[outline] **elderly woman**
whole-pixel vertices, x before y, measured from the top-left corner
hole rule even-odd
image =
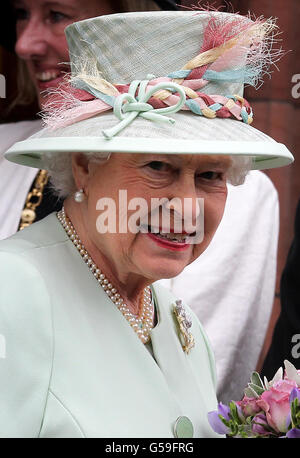
[[[249,126],[252,115],[249,105],[241,94],[250,49],[256,72],[264,49],[263,37],[271,24],[230,14],[182,12],[158,12],[109,15],[76,23],[66,29],[73,73],[71,82],[53,95],[45,118],[46,128],[26,141],[14,145],[6,154],[8,159],[25,165],[48,168],[57,191],[65,200],[63,210],[0,243],[1,275],[0,301],[3,350],[0,371],[0,434],[5,437],[214,437],[206,416],[216,406],[214,362],[210,346],[196,317],[180,300],[164,289],[151,286],[156,280],[177,275],[207,248],[222,217],[227,195],[226,180],[239,184],[250,168],[274,167],[290,163],[293,158],[285,147]],[[217,42],[208,37],[211,30],[219,31]],[[208,95],[205,91],[209,79],[214,80]]]
[[[225,212],[215,238],[204,255],[175,278],[159,281],[177,296],[184,298],[205,326],[206,331],[211,340],[215,355],[219,382],[217,392],[220,400],[227,403],[231,399],[238,399],[259,357],[273,303],[278,229],[278,197],[274,186],[265,173],[253,169],[241,187],[229,185]],[[174,0],[126,0],[118,1],[84,0],[58,0],[54,5],[44,0],[12,0],[4,3],[0,22],[10,23],[9,32],[14,32],[13,15],[16,19],[17,37],[7,35],[7,27],[0,27],[0,41],[16,51],[21,65],[18,75],[21,82],[17,101],[24,103],[33,96],[42,104],[47,100],[47,89],[53,89],[62,82],[65,71],[69,71],[67,43],[64,34],[64,28],[73,22],[107,13],[156,9],[172,9],[176,6]],[[62,200],[57,198],[52,191],[47,171],[11,163],[4,159],[3,154],[12,144],[28,137],[41,128],[41,119],[0,125],[0,239],[6,238],[21,229],[46,216],[50,213],[61,209]],[[13,4],[14,15],[5,10]],[[232,349],[225,356],[222,348],[226,347]],[[237,315],[242,316],[242,320],[234,320]],[[251,320],[255,313],[256,321]]]

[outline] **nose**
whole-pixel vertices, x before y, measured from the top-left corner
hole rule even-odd
[[[35,57],[41,57],[45,55],[47,51],[47,33],[41,21],[34,18],[30,18],[30,19],[22,24],[22,27],[17,28],[17,39],[15,47],[16,54],[21,58],[25,60],[31,59]]]
[[[204,204],[203,199],[199,197],[195,186],[194,179],[187,178],[178,181],[174,190],[173,197],[166,202],[165,207],[173,213],[174,221],[174,229],[176,229],[176,225],[183,225],[185,232],[190,233],[196,232],[200,224],[202,224]]]

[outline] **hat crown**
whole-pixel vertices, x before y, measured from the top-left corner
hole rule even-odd
[[[149,73],[157,77],[166,76],[183,68],[185,64],[198,55],[203,45],[206,27],[212,18],[223,24],[229,20],[240,18],[245,22],[253,22],[248,18],[231,13],[196,11],[159,11],[155,12],[126,13],[103,16],[78,22],[67,27],[65,32],[68,41],[72,73],[78,69],[78,62],[85,61],[92,61],[96,64],[102,78],[114,84],[126,84],[136,79],[145,80]],[[224,95],[229,94],[243,95],[243,82],[209,81],[203,89],[203,93]],[[229,71],[239,68],[246,59],[247,49],[245,48],[243,54],[232,60],[226,62],[225,69]]]

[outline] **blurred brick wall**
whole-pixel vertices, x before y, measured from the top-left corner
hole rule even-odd
[[[293,97],[295,90],[292,80],[295,75],[300,74],[299,20],[300,16],[300,0],[237,0],[232,2],[234,8],[242,13],[253,12],[256,16],[277,17],[279,29],[283,32],[281,36],[283,50],[288,51],[278,64],[279,72],[274,67],[271,80],[265,78],[265,83],[257,93],[254,88],[246,89],[246,97],[250,100],[255,114],[253,126],[262,130],[280,142],[284,143],[293,153],[295,157],[295,163],[291,166],[266,172],[274,183],[279,193],[280,209],[280,234],[278,267],[280,273],[284,265],[285,260],[293,235],[293,225],[296,206],[300,196],[300,142],[299,125],[300,91],[299,87],[299,98]]]
[[[297,203],[300,197],[300,134],[299,130],[300,86],[298,92],[294,80],[300,78],[300,57],[299,34],[300,0],[241,0],[232,2],[233,6],[242,13],[249,11],[253,12],[256,16],[277,17],[279,29],[283,32],[281,36],[283,50],[288,51],[278,64],[279,70],[274,69],[271,80],[266,79],[264,86],[257,93],[253,88],[246,90],[246,96],[250,100],[255,112],[254,126],[270,135],[276,140],[285,144],[295,156],[295,162],[292,166],[271,170],[266,172],[273,182],[279,194],[280,212],[280,227],[278,251],[277,291],[279,291],[281,274],[285,264],[288,251],[293,238],[294,220]],[[265,346],[261,359],[262,363],[271,340],[273,328],[280,311],[280,301],[276,299]]]
[[[232,11],[246,14],[250,11],[257,17],[262,16],[267,17],[276,17],[279,28],[282,32],[279,38],[283,41],[277,45],[287,51],[278,64],[279,72],[273,66],[272,78],[265,77],[265,84],[257,91],[252,88],[246,88],[245,96],[252,106],[254,111],[254,117],[253,126],[273,137],[277,141],[285,144],[291,151],[295,158],[295,163],[291,166],[273,170],[269,170],[265,172],[272,180],[279,194],[280,214],[280,229],[278,251],[278,267],[276,291],[279,291],[280,279],[287,255],[293,236],[293,229],[296,206],[300,196],[300,120],[299,116],[300,98],[300,36],[299,29],[300,7],[300,0],[238,0],[224,1],[220,0],[212,1],[211,0],[199,2],[201,6],[210,5],[223,11]],[[280,304],[279,299],[275,299],[274,308],[266,341],[261,357],[262,361],[271,341],[273,328],[280,311]],[[198,5],[198,1],[182,0],[182,4],[187,6]],[[299,80],[299,89],[295,86]]]

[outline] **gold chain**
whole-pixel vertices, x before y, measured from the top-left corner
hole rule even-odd
[[[35,221],[36,217],[36,209],[41,203],[43,196],[44,189],[48,181],[48,174],[46,170],[40,170],[35,180],[33,189],[28,193],[23,210],[21,214],[21,218],[19,226],[19,231],[30,225]]]

